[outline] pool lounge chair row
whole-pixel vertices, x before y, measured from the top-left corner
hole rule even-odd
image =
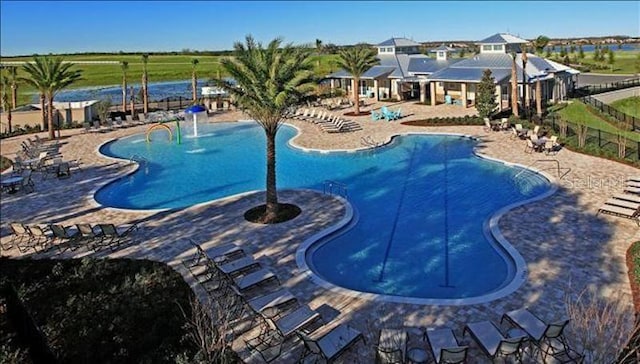
[[[602,204],[598,210],[596,216],[601,213],[632,219],[640,226],[640,187],[635,187],[639,183],[632,180],[627,180],[624,191],[625,193],[616,194]]]
[[[511,327],[505,331],[491,321],[483,321],[466,324],[463,330],[463,336],[468,334],[486,356],[494,363],[497,358],[502,358],[506,361],[510,358],[519,363],[523,362],[523,355],[528,348],[533,361],[539,356],[543,363],[553,357],[555,362],[570,363],[582,363],[583,357],[570,348],[564,336],[564,330],[570,321],[565,319],[546,323],[527,308],[506,312],[502,317],[501,324],[506,321]],[[427,362],[425,354],[422,349],[418,347],[419,357],[412,357],[415,353],[415,348],[407,352],[407,332],[403,330],[391,329],[381,329],[377,347],[376,362],[383,363]],[[424,332],[424,338],[436,363],[467,363],[468,346],[460,343],[450,328],[428,329]]]
[[[357,130],[361,128],[356,122],[342,119],[341,117],[331,114],[324,110],[308,109],[298,109],[291,117],[291,118],[310,122],[320,126],[323,131],[330,133],[336,133]]]
[[[253,358],[270,363],[281,355],[284,341],[297,336],[304,344],[304,357],[309,359],[313,357],[331,361],[360,339],[364,340],[361,333],[346,325],[328,326],[323,323],[320,314],[300,302],[288,289],[281,287],[278,278],[273,273],[235,244],[229,244],[204,250],[198,243],[191,241],[196,251],[193,257],[182,262],[213,299],[220,301],[224,297],[230,295],[240,301],[239,305],[233,306],[243,308],[236,313],[239,317],[245,314],[251,318],[251,326],[257,323],[261,326],[257,335],[245,340],[246,345]],[[264,290],[268,283],[276,283],[269,286],[273,289]]]
[[[118,226],[111,224],[78,224],[66,227],[58,224],[50,224],[46,225],[34,224],[10,223],[9,225],[13,234],[11,239],[1,248],[6,250],[16,247],[20,252],[25,253],[32,249],[36,252],[44,251],[51,247],[55,247],[59,253],[69,250],[75,251],[79,248],[84,247],[94,251],[99,251],[105,248],[116,250],[125,242],[134,241],[132,233],[138,229],[137,224]]]

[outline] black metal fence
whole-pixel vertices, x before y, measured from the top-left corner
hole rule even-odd
[[[622,112],[599,100],[591,96],[586,96],[579,99],[584,103],[593,107],[597,109],[601,112],[610,116],[616,119],[618,123],[617,127],[624,130],[636,130],[640,131],[640,119]]]
[[[584,137],[584,145],[580,146],[580,131],[585,127],[565,120],[556,115],[550,115],[542,120],[542,124],[554,132],[553,134],[560,135],[561,141],[571,147],[580,149],[590,154],[614,159],[618,159],[640,165],[640,141],[628,138],[628,135],[611,133],[600,129],[590,128],[586,128],[586,134]],[[624,149],[624,157],[619,156],[621,149]],[[625,133],[632,133],[628,131]]]
[[[628,80],[616,82],[596,85],[590,85],[577,88],[574,89],[571,97],[577,98],[596,94],[623,89],[638,86],[640,86],[640,78],[636,78]]]

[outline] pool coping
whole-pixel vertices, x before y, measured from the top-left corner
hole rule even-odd
[[[535,168],[517,163],[508,162],[476,152],[478,147],[474,147],[473,154],[480,158],[503,164],[507,166],[517,166],[543,176],[549,181],[549,190],[537,196],[510,204],[497,210],[487,221],[483,222],[483,232],[492,236],[498,244],[495,248],[504,250],[515,266],[515,270],[512,280],[489,294],[466,298],[450,299],[421,298],[389,295],[359,291],[339,286],[324,279],[312,270],[307,262],[308,250],[317,244],[326,243],[323,239],[343,229],[350,223],[354,215],[354,209],[350,202],[341,197],[337,196],[346,206],[345,214],[337,223],[319,232],[304,240],[296,251],[296,263],[300,269],[302,275],[318,285],[332,292],[351,297],[380,302],[386,302],[423,305],[454,306],[481,304],[503,298],[517,291],[526,281],[528,271],[526,262],[520,253],[503,235],[498,224],[500,219],[508,212],[520,206],[544,199],[554,194],[558,189],[557,180],[549,174]],[[409,131],[407,132],[394,134],[380,146],[345,150],[339,150],[340,152],[352,152],[361,151],[388,145],[398,136],[415,135],[440,135],[464,137],[478,141],[482,140],[477,137],[461,133],[431,132],[417,132]],[[302,150],[313,152],[323,152],[320,150],[306,148]],[[289,141],[290,145],[296,147],[294,138]],[[333,152],[338,150],[331,150],[323,153]],[[292,126],[299,132],[299,128]]]

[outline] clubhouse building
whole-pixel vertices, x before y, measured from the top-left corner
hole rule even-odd
[[[491,70],[496,86],[496,96],[499,111],[510,108],[511,92],[511,78],[513,59],[510,54],[515,53],[516,72],[518,85],[519,101],[524,91],[527,105],[536,105],[536,98],[540,97],[542,104],[565,100],[575,84],[578,71],[553,61],[528,53],[523,64],[521,45],[529,42],[507,33],[499,33],[477,42],[481,52],[469,58],[450,57],[457,50],[443,45],[429,51],[436,54],[435,59],[419,53],[420,44],[406,38],[392,38],[377,45],[379,64],[372,67],[363,74],[357,87],[360,95],[378,100],[390,99],[405,100],[415,99],[432,105],[447,103],[468,107],[474,107],[477,86],[480,82],[485,69]],[[353,77],[343,69],[327,76],[333,87],[340,87],[349,93],[353,88]]]

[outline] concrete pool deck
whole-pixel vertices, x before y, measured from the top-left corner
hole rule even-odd
[[[345,362],[372,362],[378,328],[413,328],[409,347],[426,345],[418,340],[418,328],[452,327],[460,339],[464,323],[485,320],[498,322],[503,312],[527,306],[546,320],[565,314],[565,293],[582,291],[586,287],[595,287],[607,299],[622,299],[631,307],[630,290],[624,254],[632,242],[640,239],[640,230],[632,220],[596,214],[598,207],[613,194],[621,192],[626,177],[640,174],[637,168],[564,150],[553,156],[524,153],[524,142],[501,132],[485,132],[481,126],[412,127],[384,121],[371,121],[369,116],[354,118],[363,130],[338,134],[323,133],[318,126],[300,121],[290,121],[302,132],[293,142],[301,147],[317,149],[346,149],[361,148],[361,138],[369,137],[376,141],[387,141],[394,135],[411,132],[446,132],[472,135],[481,138],[477,151],[487,156],[528,166],[540,159],[556,159],[563,168],[572,168],[568,176],[556,181],[559,190],[551,197],[516,208],[506,213],[499,222],[500,231],[522,255],[527,263],[528,277],[524,285],[513,294],[489,303],[464,306],[431,306],[376,302],[332,293],[301,276],[295,261],[295,251],[306,238],[338,221],[346,209],[338,199],[308,190],[280,191],[280,201],[299,204],[304,214],[289,222],[268,227],[244,222],[241,214],[249,207],[262,202],[262,193],[235,196],[183,209],[161,212],[125,211],[101,207],[92,200],[91,191],[112,179],[130,172],[134,166],[100,156],[95,149],[107,140],[145,131],[145,126],[118,130],[102,134],[81,134],[79,130],[64,130],[61,151],[66,159],[82,158],[84,170],[64,180],[35,178],[36,192],[30,194],[2,195],[0,214],[3,241],[9,237],[7,223],[14,221],[26,223],[96,223],[108,221],[117,224],[138,221],[143,227],[138,235],[142,242],[109,254],[108,257],[125,257],[163,261],[178,270],[193,287],[194,282],[179,262],[192,252],[186,236],[211,246],[232,242],[241,246],[275,270],[283,285],[288,286],[300,301],[319,311],[329,326],[344,322],[366,333],[367,345],[359,344],[340,358]],[[474,111],[449,104],[430,107],[407,102],[391,106],[392,111],[402,106],[404,121],[436,116],[452,116]],[[27,135],[0,141],[2,154],[11,158]],[[212,116],[211,121],[230,121],[248,118],[237,111]],[[555,176],[551,163],[540,162],[533,166]],[[233,345],[244,359],[247,354],[241,337]],[[297,342],[293,355],[282,359],[285,363],[298,355],[301,345]],[[471,356],[483,357],[475,344],[471,344]],[[16,249],[2,252],[3,256],[22,256]],[[91,253],[80,250],[72,254],[83,256]],[[343,113],[352,109],[343,109],[333,113]],[[96,256],[108,255],[103,251]]]

